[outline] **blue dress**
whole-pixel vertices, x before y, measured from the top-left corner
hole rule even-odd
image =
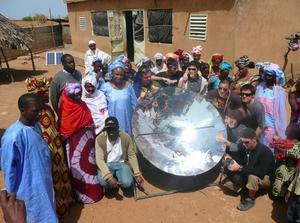
[[[132,116],[136,106],[137,102],[137,100],[132,84],[130,84],[126,87],[122,89],[117,89],[113,88],[109,82],[107,82],[101,86],[101,91],[103,91],[107,99],[108,109],[109,116],[113,116],[117,118],[119,123],[120,129],[121,130],[127,132],[130,136],[132,132],[131,119],[132,121]]]
[[[55,201],[53,187],[50,152],[47,144],[42,137],[42,133],[38,124],[33,127],[27,126],[19,121],[17,121],[7,129],[2,139],[2,156],[1,165],[3,173],[5,186],[8,192],[16,192],[17,198],[23,200],[25,203],[27,214],[27,222],[56,223],[58,222],[55,210]]]

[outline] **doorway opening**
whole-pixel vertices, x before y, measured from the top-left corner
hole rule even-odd
[[[126,11],[124,12],[125,14],[126,32],[126,44],[127,56],[130,61],[134,61],[134,34],[133,19],[133,15],[132,11]]]

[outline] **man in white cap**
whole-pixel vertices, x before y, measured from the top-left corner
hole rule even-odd
[[[85,74],[89,73],[88,72],[93,70],[92,63],[95,57],[100,58],[104,66],[108,66],[111,62],[111,56],[105,52],[100,50],[101,49],[96,48],[96,44],[94,40],[90,40],[88,43],[88,45],[89,49],[86,51],[84,61],[85,59]]]

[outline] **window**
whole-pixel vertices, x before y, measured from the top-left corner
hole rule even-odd
[[[79,29],[82,30],[86,30],[86,17],[84,16],[79,16]]]
[[[207,34],[207,17],[209,17],[205,14],[191,14],[190,16],[189,33],[189,37],[190,39],[201,40],[206,40]]]
[[[148,10],[147,16],[148,15],[149,36],[149,41],[151,42],[168,43],[172,43],[172,9],[161,9],[157,10]]]
[[[107,11],[99,11],[95,12],[92,12],[91,15],[92,19],[93,31],[94,35],[99,36],[109,36],[108,19]]]

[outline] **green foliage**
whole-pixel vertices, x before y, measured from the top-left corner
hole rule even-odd
[[[33,21],[33,18],[30,16],[26,16],[22,18],[22,21]]]
[[[37,14],[39,13],[36,14],[32,17],[34,21],[38,21],[45,22],[47,21],[47,16],[46,16],[43,14]]]
[[[34,16],[26,16],[21,19],[24,21],[35,21],[46,22],[47,20],[47,16],[46,16],[43,14],[36,13]]]

